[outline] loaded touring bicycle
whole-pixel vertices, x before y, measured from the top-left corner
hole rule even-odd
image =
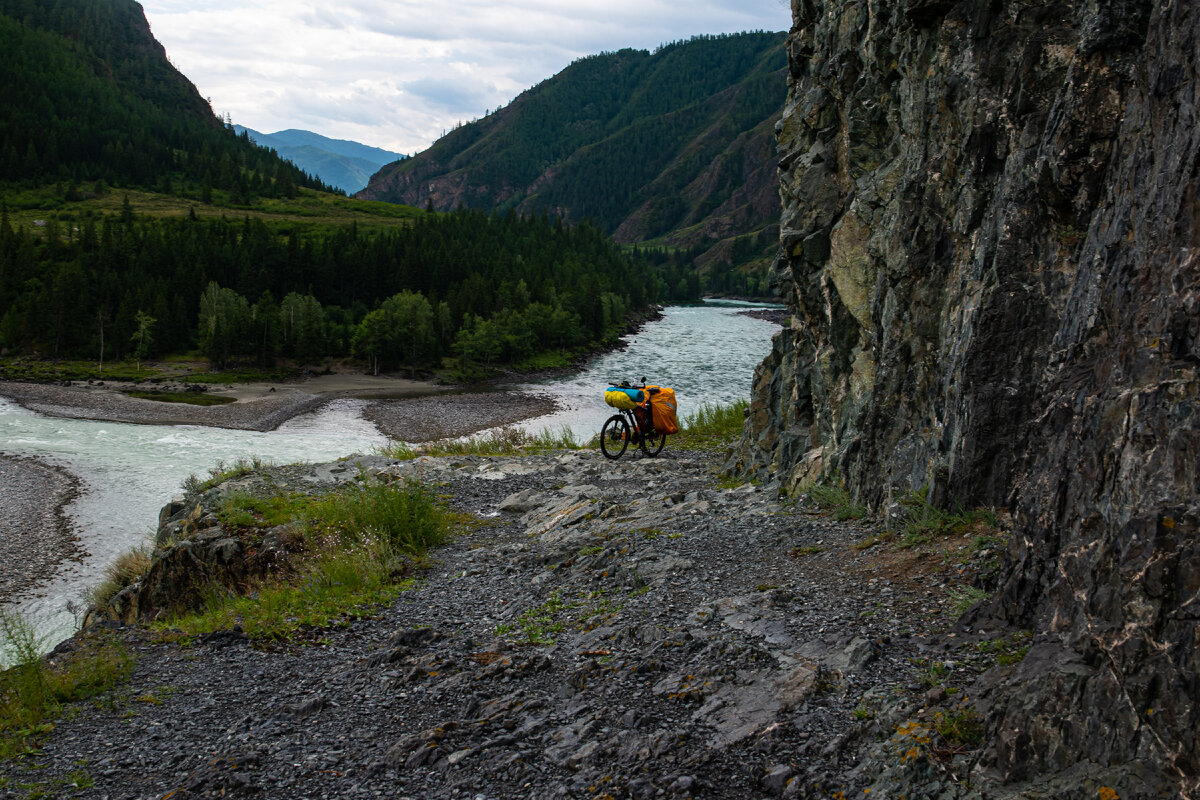
[[[657,456],[665,445],[666,437],[679,432],[675,394],[672,388],[650,385],[643,378],[640,385],[632,385],[628,381],[614,382],[605,392],[605,402],[618,411],[603,424],[600,439],[601,450],[607,458],[618,459],[624,454],[630,443],[637,445],[647,457]]]

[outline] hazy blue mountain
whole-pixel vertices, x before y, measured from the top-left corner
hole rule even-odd
[[[364,188],[370,177],[384,165],[405,157],[401,154],[347,140],[332,139],[310,131],[291,129],[266,134],[235,124],[237,133],[245,132],[259,145],[272,148],[281,156],[329,184],[352,194]]]

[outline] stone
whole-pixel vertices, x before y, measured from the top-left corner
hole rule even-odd
[[[1195,4],[1066,0],[1056,3],[839,0],[821,5],[795,1],[789,41],[789,95],[778,131],[782,242],[769,279],[794,318],[755,373],[745,434],[725,468],[794,490],[821,481],[841,481],[857,501],[890,514],[898,497],[921,488],[941,508],[988,506],[1014,511],[1014,533],[993,599],[972,612],[973,620],[1036,630],[1057,655],[1033,660],[990,691],[982,770],[1006,782],[1053,775],[1073,763],[1136,764],[1156,791],[1184,794],[1186,777],[1200,774],[1200,618],[1195,609],[1200,580],[1200,286],[1197,85],[1200,80],[1200,10]]]

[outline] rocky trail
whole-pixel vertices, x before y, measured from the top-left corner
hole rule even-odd
[[[421,479],[454,507],[484,520],[432,554],[433,565],[415,588],[376,615],[308,635],[305,642],[259,647],[237,631],[219,632],[185,648],[139,626],[104,625],[95,635],[118,635],[138,657],[133,680],[101,700],[76,705],[34,755],[2,765],[8,797],[23,797],[21,784],[76,786],[63,794],[81,798],[200,798],[836,797],[891,796],[886,788],[902,781],[912,796],[967,796],[950,775],[968,772],[970,753],[930,742],[930,719],[956,708],[955,687],[979,671],[948,648],[954,601],[946,588],[965,563],[882,545],[864,546],[878,525],[841,521],[748,484],[723,488],[711,470],[719,455],[668,449],[659,457],[607,462],[594,450],[519,457],[365,458],[360,463],[271,468],[273,481],[318,487],[368,474]],[[936,686],[920,678],[922,664],[942,675]],[[254,475],[221,488],[249,487]]]

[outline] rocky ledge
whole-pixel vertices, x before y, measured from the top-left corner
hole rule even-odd
[[[120,637],[137,656],[136,674],[107,702],[85,705],[59,723],[35,758],[1,767],[12,785],[86,772],[96,784],[73,795],[84,798],[257,796],[262,797],[825,797],[952,792],[971,769],[969,736],[953,744],[936,732],[940,721],[975,714],[960,688],[986,667],[1006,673],[978,642],[1000,641],[1005,631],[952,631],[954,594],[977,570],[959,536],[933,550],[875,543],[878,525],[841,521],[748,484],[724,487],[709,470],[719,455],[668,450],[660,457],[606,462],[593,450],[515,458],[421,458],[399,462],[377,457],[335,464],[277,468],[240,478],[164,508],[157,560],[176,564],[175,580],[145,581],[114,606],[114,617],[153,618],[154,592],[186,595],[186,564],[225,565],[234,577],[263,560],[263,549],[246,548],[207,514],[223,493],[287,484],[289,491],[318,491],[365,476],[423,480],[457,508],[485,520],[433,554],[434,563],[419,585],[373,616],[304,637],[308,643],[264,646],[230,630],[181,648],[146,627],[107,621],[80,635]]]

